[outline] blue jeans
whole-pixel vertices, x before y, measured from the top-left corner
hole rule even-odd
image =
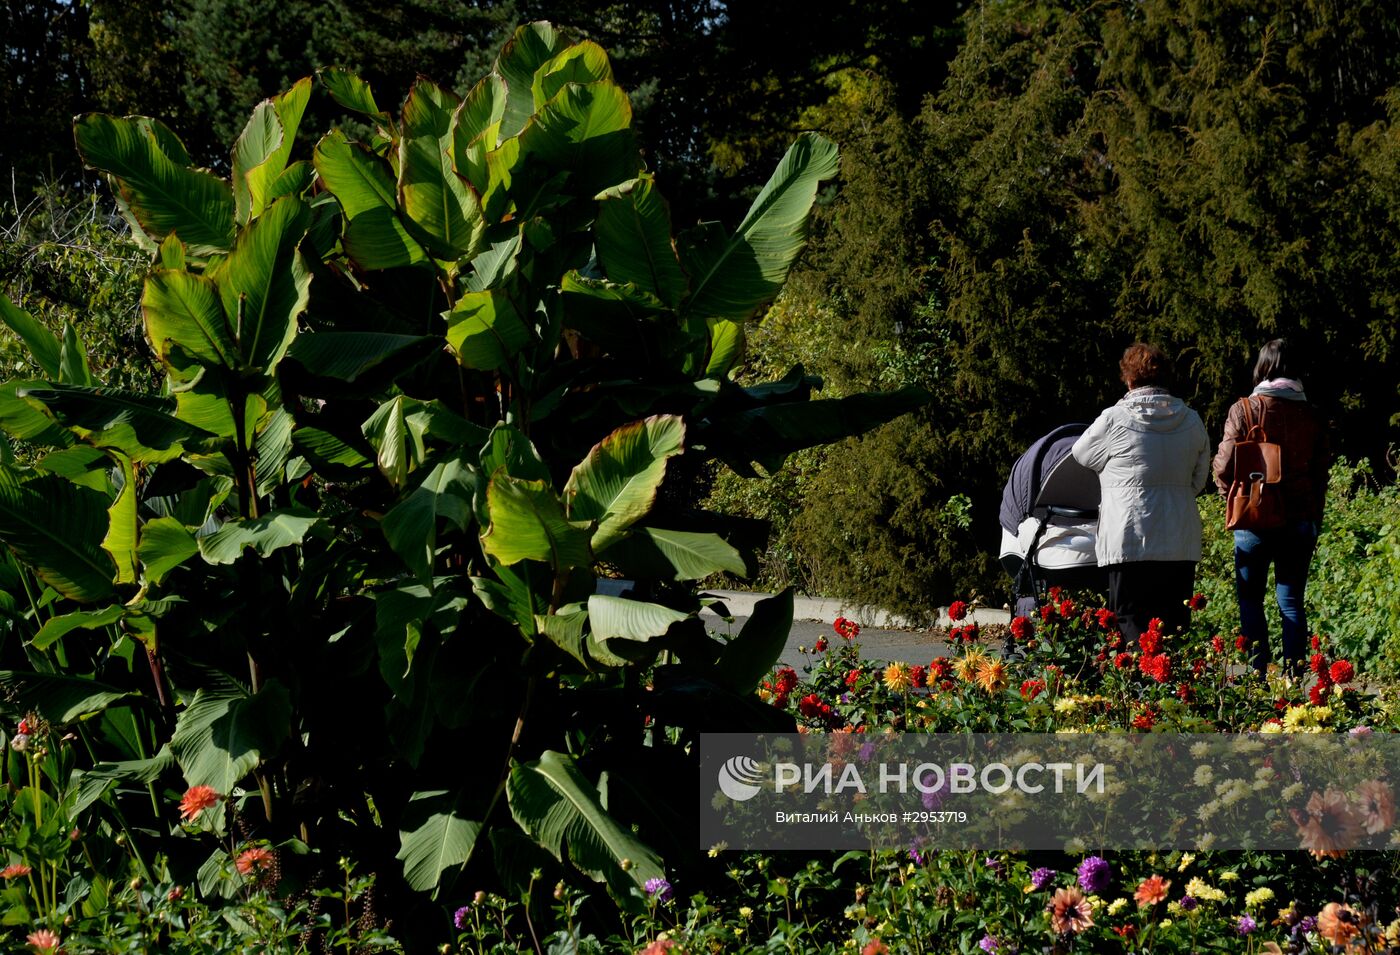
[[[1301,672],[1309,634],[1304,605],[1306,581],[1319,530],[1317,523],[1305,520],[1267,531],[1234,531],[1235,547],[1236,586],[1242,629],[1250,647],[1253,666],[1262,673],[1272,658],[1264,607],[1265,592],[1269,565],[1274,564],[1277,601],[1282,619],[1283,664],[1287,670]]]

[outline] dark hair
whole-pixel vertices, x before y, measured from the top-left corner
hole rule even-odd
[[[1126,349],[1120,362],[1120,371],[1124,384],[1131,388],[1150,386],[1167,387],[1170,383],[1172,371],[1170,360],[1165,352],[1157,346],[1139,342],[1131,345]]]
[[[1288,344],[1286,339],[1279,338],[1270,341],[1261,348],[1253,371],[1253,383],[1257,385],[1263,382],[1278,378],[1292,378],[1297,376],[1287,361]]]

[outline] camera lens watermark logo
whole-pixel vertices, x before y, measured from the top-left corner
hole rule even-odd
[[[718,774],[719,789],[732,800],[741,802],[752,798],[758,794],[761,790],[765,777],[758,763],[749,756],[738,756],[729,759],[721,765]]]

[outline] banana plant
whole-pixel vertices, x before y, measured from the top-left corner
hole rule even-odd
[[[701,729],[788,726],[752,693],[791,626],[791,593],[776,598],[729,642],[706,632],[697,582],[720,572],[743,575],[752,562],[711,517],[683,509],[678,463],[717,459],[744,473],[777,469],[793,450],[858,434],[929,400],[919,391],[825,399],[801,367],[765,386],[738,385],[746,329],[772,302],[801,253],[817,192],[838,174],[837,146],[813,133],[799,136],[735,230],[709,222],[675,235],[659,181],[645,168],[632,127],[632,110],[603,49],[541,22],[519,28],[487,75],[461,97],[421,77],[394,112],[355,74],[329,68],[258,105],[230,153],[230,179],[197,167],[173,130],[149,117],[79,116],[74,131],[83,161],[103,175],[151,262],[141,300],[146,339],[166,372],[160,395],[103,388],[69,329],[61,340],[6,300],[0,315],[31,349],[34,377],[0,387],[0,428],[33,458],[0,466],[0,539],[43,586],[48,617],[25,638],[30,667],[112,682],[112,696],[92,695],[95,721],[138,710],[150,736],[143,785],[158,771],[256,805],[261,834],[305,841],[312,861],[358,853],[372,871],[396,866],[407,886],[450,902],[464,867],[507,881],[522,838],[574,878],[600,881],[623,907],[641,906],[645,881],[685,864],[686,852],[659,811],[660,761],[684,764],[687,739]],[[364,143],[333,127],[303,153],[308,102],[319,94],[375,130]],[[599,591],[607,575],[634,582],[622,596]],[[52,711],[59,705],[38,690],[18,702]]]

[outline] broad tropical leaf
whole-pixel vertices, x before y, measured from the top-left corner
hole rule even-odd
[[[291,705],[288,689],[276,680],[269,680],[254,696],[225,674],[206,670],[200,687],[177,721],[169,746],[189,785],[209,785],[222,794],[228,794],[267,755],[275,752],[287,738],[291,722]]]
[[[110,556],[102,550],[102,541],[108,530],[108,499],[101,493],[78,486],[54,474],[24,479],[20,470],[8,465],[0,465],[0,540],[60,594],[79,602],[91,602],[111,595],[115,569]]]
[[[180,521],[173,517],[159,517],[146,521],[142,528],[136,555],[144,568],[144,576],[149,583],[157,584],[172,570],[199,552],[199,545],[195,538]]]
[[[147,336],[156,353],[173,377],[180,381],[192,381],[203,367],[235,369],[242,365],[231,326],[225,315],[217,286],[207,277],[187,272],[157,268],[148,273],[144,285],[142,304]]]
[[[401,207],[436,257],[448,260],[469,256],[479,248],[485,226],[480,199],[470,183],[456,172],[453,161],[454,149],[453,121],[458,99],[421,76],[414,85],[404,106],[400,144],[398,193]]]
[[[307,77],[296,82],[290,89],[279,95],[265,100],[256,107],[247,125],[235,144],[232,159],[232,171],[236,221],[241,225],[260,215],[274,197],[279,179],[286,170],[301,120],[311,93],[311,79]]]
[[[311,222],[310,209],[300,198],[286,197],[276,200],[261,216],[240,232],[231,253],[209,271],[220,292],[225,315],[231,320],[243,366],[270,374],[285,353],[297,331],[297,319],[308,303],[311,274],[297,247]]]
[[[561,862],[566,851],[571,862],[583,873],[607,885],[618,901],[632,907],[633,889],[643,888],[648,879],[663,877],[662,861],[654,852],[610,817],[601,805],[597,789],[583,776],[570,755],[546,750],[538,760],[514,766],[507,781],[507,796],[512,814],[523,829]],[[623,869],[624,860],[631,864]]]
[[[691,614],[653,603],[595,594],[589,597],[587,604],[591,631],[599,640],[621,639],[635,641],[646,641],[664,635],[673,624],[690,618]]]
[[[680,266],[672,241],[669,210],[649,173],[601,193],[595,232],[598,254],[608,278],[618,284],[632,283],[653,294],[672,308],[676,307],[687,292],[688,281]]]
[[[419,402],[399,395],[383,404],[363,425],[363,433],[376,452],[377,464],[382,474],[396,488],[402,488],[406,482],[408,474],[417,468],[425,453],[422,424],[411,420],[411,414],[421,406]]]
[[[462,817],[447,791],[414,793],[404,813],[403,824],[414,827],[399,832],[401,847],[396,857],[403,862],[405,879],[412,888],[419,891],[431,891],[436,889],[444,871],[465,864],[470,858],[481,828],[481,823]]]
[[[374,450],[361,442],[354,444],[328,432],[314,427],[296,428],[291,435],[294,448],[311,462],[315,471],[323,476],[339,479],[352,478],[373,470],[375,466]]]
[[[568,84],[531,119],[519,136],[520,162],[538,157],[550,170],[569,172],[569,187],[575,194],[591,197],[603,190],[636,178],[641,166],[640,156],[631,128],[632,108],[625,92],[612,81],[602,81],[583,86]]]
[[[533,105],[536,110],[544,106],[568,83],[585,85],[605,80],[613,81],[613,73],[608,56],[601,46],[588,39],[565,48],[550,60],[537,69],[532,82]]]
[[[157,120],[146,117],[119,118],[90,112],[75,119],[75,136],[78,149],[87,165],[113,176],[117,192],[139,238],[143,238],[151,250],[169,234],[177,232],[193,256],[205,256],[229,250],[234,236],[234,199],[228,183],[207,171],[191,168],[189,156],[173,133]]]
[[[638,527],[608,550],[606,561],[617,565],[628,577],[645,579],[700,580],[722,571],[747,577],[747,568],[740,552],[716,534],[645,527]]]
[[[721,458],[740,474],[752,474],[749,462],[757,462],[771,473],[779,469],[788,454],[806,447],[832,442],[863,433],[878,425],[923,406],[931,400],[929,393],[919,388],[907,388],[892,392],[856,394],[842,398],[805,401],[783,401],[714,417],[702,422],[693,442],[706,448],[706,452]]]
[[[75,721],[82,717],[99,712],[116,703],[140,697],[112,686],[84,678],[44,673],[0,671],[0,681],[20,709],[34,709],[52,723],[63,724]]]
[[[366,115],[384,127],[392,127],[392,120],[388,114],[378,107],[369,84],[357,75],[345,69],[334,67],[328,67],[317,70],[317,76],[335,101],[343,107]]]
[[[407,368],[441,348],[442,339],[434,337],[370,332],[323,332],[299,335],[288,350],[288,357],[303,367],[309,375],[334,379],[349,384],[378,370]]]
[[[271,511],[263,517],[227,522],[217,531],[198,540],[199,550],[209,564],[229,564],[236,560],[246,548],[252,547],[259,556],[266,557],[281,548],[300,544],[308,533],[322,520],[318,514],[306,508],[299,506]]]
[[[779,594],[757,602],[751,616],[736,638],[725,646],[717,666],[719,682],[734,692],[750,693],[763,677],[771,671],[786,644],[793,623],[793,588],[789,587]]]
[[[486,157],[496,146],[507,98],[505,83],[498,75],[490,74],[477,83],[459,106],[453,119],[453,168],[481,194],[489,187],[489,171]]]
[[[436,465],[416,488],[385,515],[381,527],[390,546],[405,562],[421,582],[431,581],[433,561],[437,548],[439,518],[447,519],[460,531],[465,531],[472,518],[472,503],[480,473],[468,463],[467,455],[461,454]]]
[[[62,345],[51,331],[27,312],[16,305],[0,292],[0,320],[21,338],[34,361],[49,379],[58,379]]]
[[[177,402],[173,399],[116,389],[52,385],[22,389],[18,395],[40,407],[59,423],[71,429],[92,446],[112,449],[140,463],[159,463],[177,457],[185,445],[195,450],[207,450],[217,436],[176,418]]]
[[[113,605],[97,611],[77,611],[50,618],[44,624],[32,639],[31,644],[35,649],[44,650],[60,640],[71,631],[79,629],[90,630],[107,626],[120,620],[127,610],[121,605]]]
[[[742,358],[745,346],[745,335],[743,323],[729,319],[708,319],[707,323],[710,335],[709,356],[704,372],[704,377],[711,378],[725,377]]]
[[[518,27],[511,39],[507,41],[497,59],[495,71],[505,81],[508,97],[501,124],[501,138],[515,136],[535,111],[533,85],[536,72],[570,44],[569,37],[546,22],[535,22]]]
[[[500,369],[530,341],[530,332],[508,296],[498,288],[486,291],[465,293],[459,298],[452,311],[446,313],[448,342],[463,367],[487,371]]]
[[[599,522],[591,542],[593,553],[600,553],[623,536],[629,527],[649,513],[666,472],[666,461],[684,450],[685,428],[683,420],[677,416],[656,416],[618,428],[593,447],[583,461],[574,468],[564,488],[564,496],[570,520]]]
[[[428,261],[420,244],[410,235],[399,214],[393,170],[385,160],[356,143],[349,143],[340,131],[332,131],[316,145],[313,162],[321,180],[340,203],[344,221],[342,241],[346,254],[363,269],[376,270],[414,265]]]
[[[529,481],[514,478],[499,470],[490,480],[486,496],[489,524],[482,536],[483,551],[508,567],[523,560],[534,560],[549,564],[557,573],[564,569],[588,565],[592,561],[589,546],[590,533],[587,524],[568,521],[559,500],[545,480]]]
[[[121,480],[116,498],[108,509],[109,525],[107,533],[102,542],[102,549],[108,553],[116,567],[115,584],[136,584],[136,556],[138,533],[137,506],[137,494],[135,474],[130,458],[118,452],[112,452]]]
[[[691,278],[691,296],[683,305],[683,313],[700,318],[747,319],[776,296],[806,241],[809,213],[820,183],[835,176],[838,170],[838,147],[817,134],[806,133],[792,145],[749,210],[736,232],[724,242],[713,241],[712,232],[706,231],[700,243],[681,243],[681,261]]]

